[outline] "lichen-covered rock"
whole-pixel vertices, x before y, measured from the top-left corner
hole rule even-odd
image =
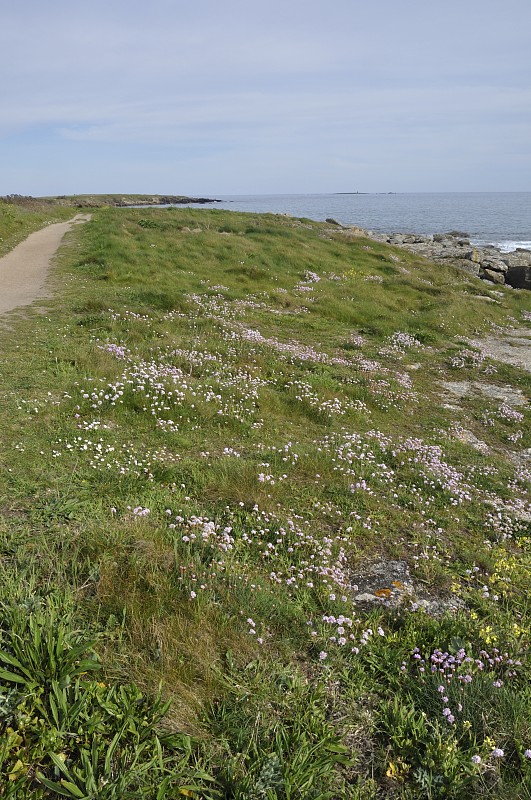
[[[406,605],[412,610],[422,609],[432,616],[439,616],[449,611],[453,612],[465,606],[462,600],[454,596],[444,597],[434,593],[430,593],[425,585],[417,586],[410,573],[409,567],[406,561],[381,559],[368,565],[364,571],[351,577],[352,587],[355,593],[353,599],[358,606],[367,608],[378,603],[394,608]]]

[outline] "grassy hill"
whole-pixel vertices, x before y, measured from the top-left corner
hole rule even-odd
[[[183,209],[117,209],[95,208],[92,222],[71,232],[53,273],[57,291],[45,315],[12,316],[1,338],[0,604],[0,797],[41,798],[356,798],[530,797],[531,793],[529,476],[528,372],[487,359],[466,340],[530,322],[530,294],[491,285],[334,226],[280,216]],[[0,204],[0,236],[14,243],[15,235]]]

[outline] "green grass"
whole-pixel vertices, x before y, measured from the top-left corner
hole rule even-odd
[[[470,276],[322,224],[279,216],[182,209],[98,209],[91,222],[73,232],[55,270],[58,293],[45,315],[11,320],[12,331],[2,335],[0,542],[4,618],[0,678],[0,731],[11,743],[0,752],[0,797],[67,797],[377,798],[518,797],[530,795],[529,664],[530,611],[527,600],[530,548],[525,512],[529,475],[516,459],[530,444],[525,406],[512,415],[491,397],[446,397],[440,381],[477,381],[530,391],[527,373],[467,356],[466,338],[520,320],[530,305],[528,293],[504,290],[499,303],[484,303],[489,286]],[[440,679],[418,669],[436,651],[473,658],[445,677],[448,701],[443,704]],[[26,213],[17,207],[4,220],[0,203],[0,234],[16,242],[12,219]],[[410,569],[405,585],[391,574],[395,562]],[[80,667],[76,647],[102,674]],[[377,591],[380,600],[362,601],[358,594]],[[485,443],[483,452],[470,444],[470,433]]]

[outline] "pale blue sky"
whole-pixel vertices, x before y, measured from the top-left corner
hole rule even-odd
[[[150,192],[217,195],[232,194],[368,191],[531,191],[531,0],[362,0],[270,0],[261,3],[246,0],[91,0],[85,3],[62,0],[0,0],[0,193],[45,194],[103,192]]]

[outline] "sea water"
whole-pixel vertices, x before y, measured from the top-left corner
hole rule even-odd
[[[408,232],[426,235],[459,231],[467,234],[474,245],[483,246],[491,244],[507,252],[519,247],[531,249],[531,192],[517,192],[493,193],[405,193],[373,194],[369,193],[335,194],[213,196],[223,201],[210,206],[236,211],[284,214],[320,221],[331,218],[343,225],[354,225],[380,233]]]

